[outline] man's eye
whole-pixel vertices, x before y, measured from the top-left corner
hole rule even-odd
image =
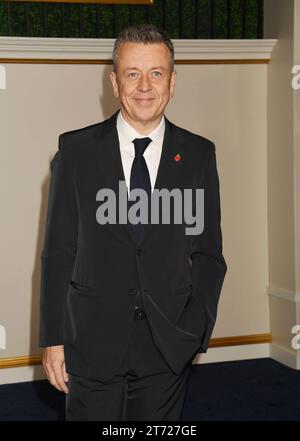
[[[158,76],[157,77],[162,75],[160,71],[155,71],[153,72],[154,76]]]
[[[132,72],[128,74],[128,76],[132,76],[132,77],[138,74],[136,72]]]

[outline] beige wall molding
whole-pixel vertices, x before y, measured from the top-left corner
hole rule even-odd
[[[300,302],[300,293],[298,292],[296,292],[285,290],[281,288],[277,288],[273,286],[269,286],[267,289],[268,295],[283,299],[291,302],[296,303]]]
[[[57,63],[68,63],[106,64],[111,62],[111,56],[115,39],[70,38],[48,38],[26,37],[0,37],[0,63],[19,62],[32,62]],[[188,39],[173,39],[175,51],[175,61],[180,64],[207,64],[227,62],[228,63],[267,63],[277,39],[251,39],[247,40],[231,39],[200,40]]]
[[[78,59],[48,59],[42,58],[38,59],[32,58],[0,58],[0,63],[31,64],[91,64],[108,65],[112,64],[112,60],[108,59],[99,60],[93,59],[86,59],[82,60]],[[223,59],[225,60],[217,59],[206,59],[201,60],[191,59],[182,59],[178,60],[175,60],[175,64],[183,65],[218,64],[268,64],[270,59]]]
[[[0,369],[5,368],[11,368],[29,366],[37,365],[41,364],[42,359],[42,355],[34,355],[30,356],[23,356],[4,358],[0,358]]]
[[[223,337],[219,338],[214,338],[210,341],[209,348],[223,347],[227,346],[246,345],[253,344],[270,343],[272,339],[271,338],[271,334],[265,333],[267,334],[258,334],[238,336]],[[37,365],[41,364],[42,359],[42,355],[34,355],[30,356],[24,356],[5,358],[0,358],[0,369],[20,367]]]
[[[269,343],[272,341],[271,334],[267,333],[263,333],[265,334],[255,334],[249,335],[233,336],[216,338],[212,338],[209,345],[209,348],[223,347],[228,346],[245,345],[254,344]]]

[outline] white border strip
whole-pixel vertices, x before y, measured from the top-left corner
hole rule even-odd
[[[34,366],[28,366],[22,367],[6,368],[1,371],[0,368],[0,386],[6,384],[18,383],[30,381],[42,380],[47,379],[43,366],[39,365]]]
[[[277,288],[272,286],[268,286],[267,291],[267,293],[268,295],[277,297],[291,302],[296,303],[300,302],[300,293],[298,292],[291,291],[285,290],[281,288]]]
[[[193,364],[202,364],[222,362],[244,360],[270,357],[270,343],[258,343],[260,344],[239,345],[227,347],[211,348],[208,349],[207,353],[197,354],[193,361]]]
[[[48,38],[26,37],[0,37],[0,58],[25,58],[41,59],[45,58],[60,59],[89,59],[102,60],[111,59],[115,39],[70,38]],[[277,40],[275,39],[223,39],[208,40],[196,39],[173,39],[175,54],[175,59],[187,59],[200,60],[219,59],[223,60],[230,59],[270,59],[273,48]]]

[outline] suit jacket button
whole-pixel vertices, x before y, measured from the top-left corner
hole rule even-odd
[[[136,251],[138,256],[140,256],[142,252],[143,251],[139,248],[138,247],[137,251]]]

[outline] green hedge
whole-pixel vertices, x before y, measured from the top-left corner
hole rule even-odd
[[[11,2],[0,1],[0,36],[61,37],[112,38],[116,37],[119,30],[128,25],[149,22],[153,23],[164,28],[171,38],[263,38],[262,24],[263,6],[263,0],[154,0],[154,5],[123,5],[59,3]]]

